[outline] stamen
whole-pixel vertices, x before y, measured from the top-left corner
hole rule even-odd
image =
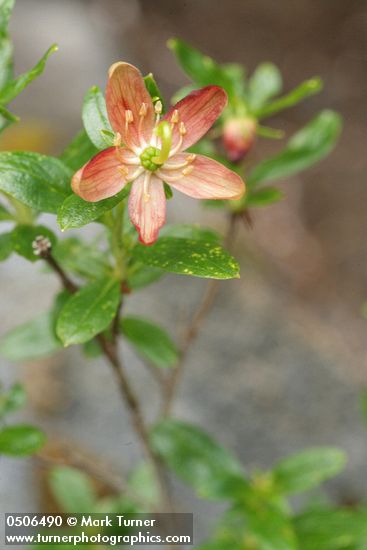
[[[144,168],[140,166],[134,173],[130,176],[129,181],[133,181],[144,172]]]
[[[177,152],[178,153],[181,148],[183,141],[183,136],[181,132],[180,133],[179,140],[178,142],[173,149],[171,149],[169,156],[170,157],[174,156]]]
[[[168,166],[164,166],[163,174],[161,170],[157,170],[157,176],[168,183],[168,184],[173,183],[182,179],[182,177],[188,176],[194,170],[194,166],[190,164],[184,168],[180,174],[176,175],[172,175],[167,174],[167,169],[169,170]]]
[[[168,183],[173,183],[182,179],[182,173],[181,173],[178,175],[174,176],[170,176],[166,174],[166,169],[164,169],[164,173],[163,174],[161,170],[158,170],[156,173],[158,177]]]
[[[159,99],[155,104],[154,106],[155,112],[156,114],[160,115],[162,113],[163,105],[162,107],[162,103]]]
[[[120,165],[118,168],[118,170],[123,176],[124,177],[126,178],[128,176],[129,172],[128,168],[126,166]]]
[[[194,166],[190,165],[191,166],[188,166],[182,170],[182,174],[185,176],[187,176],[194,170]]]
[[[186,126],[185,126],[184,122],[181,122],[179,126],[179,132],[181,136],[184,136],[187,132]]]
[[[115,135],[113,142],[113,145],[117,147],[120,147],[122,144],[122,137],[120,133],[118,131]]]
[[[171,119],[171,123],[174,124],[175,124],[179,122],[179,113],[177,109],[176,108],[173,112]]]
[[[133,114],[131,110],[129,110],[129,109],[125,111],[125,120],[127,124],[132,123],[134,120]]]
[[[146,116],[147,112],[147,104],[143,102],[140,108],[139,112],[139,116],[144,118]]]
[[[192,154],[188,155],[185,161],[185,162],[174,164],[165,164],[164,166],[164,170],[172,171],[187,167],[190,164],[194,162],[196,158],[196,154]]]

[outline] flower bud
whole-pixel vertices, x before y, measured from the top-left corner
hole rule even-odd
[[[241,117],[233,118],[226,119],[223,130],[223,144],[229,159],[233,162],[238,162],[242,160],[254,143],[256,132],[256,122],[254,119],[247,117]]]

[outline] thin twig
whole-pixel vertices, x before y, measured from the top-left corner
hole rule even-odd
[[[148,431],[144,421],[138,400],[126,376],[124,368],[117,351],[116,341],[109,341],[101,333],[96,337],[105,355],[113,369],[119,386],[120,391],[129,408],[135,430],[139,437],[146,454],[154,469],[159,484],[162,500],[168,512],[171,508],[170,497],[164,470],[160,460],[151,445]]]
[[[106,358],[113,369],[117,380],[121,395],[128,405],[135,430],[139,437],[147,457],[151,463],[156,475],[159,485],[161,494],[162,502],[168,511],[172,508],[171,505],[169,492],[164,470],[159,458],[156,454],[151,445],[148,430],[145,424],[138,400],[126,376],[122,362],[118,354],[117,345],[117,338],[120,310],[120,305],[112,324],[113,337],[110,341],[102,333],[96,336],[97,339]],[[52,255],[50,248],[40,254],[58,276],[63,286],[71,293],[75,293],[78,289]]]
[[[164,388],[163,401],[161,413],[163,417],[167,417],[170,413],[183,373],[186,357],[191,346],[197,337],[203,323],[210,312],[214,303],[220,287],[219,280],[213,279],[208,282],[201,302],[193,315],[184,335],[178,362],[172,373],[167,379]],[[228,226],[223,242],[224,246],[230,249],[233,242],[238,217],[235,213],[231,213],[229,217]]]
[[[67,275],[56,261],[52,255],[50,250],[48,254],[43,256],[46,262],[51,268],[58,276],[62,284],[66,290],[73,294],[79,289]]]

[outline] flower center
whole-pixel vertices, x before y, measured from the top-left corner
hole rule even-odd
[[[163,164],[157,163],[156,158],[160,156],[161,151],[157,148],[152,146],[148,146],[150,147],[145,148],[140,155],[139,159],[140,157],[141,165],[147,170],[153,172],[157,170]]]

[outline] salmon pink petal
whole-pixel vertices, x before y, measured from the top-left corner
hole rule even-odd
[[[148,174],[143,174],[134,181],[129,198],[129,211],[130,219],[137,229],[139,233],[139,238],[141,242],[147,245],[153,244],[158,238],[159,229],[164,225],[166,214],[166,200],[164,190],[163,182],[155,176]],[[150,179],[148,186],[145,191],[146,178]],[[147,198],[146,191],[147,189],[149,193],[149,198]]]
[[[198,154],[192,162],[193,155],[186,153],[182,153],[174,156],[159,171],[157,175],[174,188],[193,198],[202,199],[237,199],[241,198],[245,191],[245,184],[239,175],[217,162],[207,157]],[[182,168],[185,163],[187,163],[186,167]],[[174,166],[180,166],[176,170]]]
[[[114,147],[110,147],[96,155],[73,176],[71,185],[74,192],[83,199],[89,202],[96,202],[114,195],[120,191],[130,180],[129,179],[135,170],[137,166],[124,165],[123,161],[131,156],[130,152]]]
[[[210,128],[221,113],[227,103],[227,94],[223,89],[217,86],[208,86],[201,89],[193,91],[171,108],[163,118],[170,120],[176,110],[178,113],[178,123],[175,125],[173,135],[173,146],[177,145],[179,138],[179,130],[180,122],[183,122],[186,129],[186,133],[183,137],[183,142],[180,149],[183,150],[189,147],[198,141]]]
[[[138,147],[143,146],[150,141],[154,125],[154,108],[149,94],[145,86],[143,78],[139,70],[132,65],[122,62],[113,64],[109,71],[109,78],[106,90],[106,102],[108,115],[111,125],[115,132],[119,132],[122,137],[122,142],[129,147]],[[129,112],[126,119],[126,111],[130,111]],[[126,123],[127,117],[130,122]]]

